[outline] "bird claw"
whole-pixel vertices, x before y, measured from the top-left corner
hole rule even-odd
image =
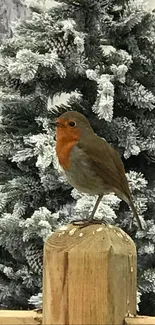
[[[80,220],[74,220],[69,223],[73,224],[75,226],[80,226],[78,227],[83,228],[93,224],[105,224],[106,226],[107,222],[106,221],[95,219],[90,220],[88,219],[83,220],[79,219]]]

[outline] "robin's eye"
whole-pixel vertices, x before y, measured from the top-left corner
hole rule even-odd
[[[70,127],[75,127],[76,126],[76,122],[74,121],[70,121],[69,124]]]

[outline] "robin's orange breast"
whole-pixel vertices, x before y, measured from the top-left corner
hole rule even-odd
[[[72,130],[62,126],[63,127],[57,127],[56,132],[56,151],[59,161],[60,164],[64,170],[68,170],[70,167],[71,161],[70,157],[71,153],[71,151],[74,146],[78,141],[80,136],[79,131],[79,130],[73,133]]]
[[[71,151],[74,145],[76,144],[75,141],[66,143],[62,145],[62,144],[59,140],[57,143],[56,150],[60,165],[61,165],[64,170],[68,170],[70,168],[71,164],[71,160],[70,155],[71,155]]]

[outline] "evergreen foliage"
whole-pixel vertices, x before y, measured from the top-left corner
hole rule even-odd
[[[79,193],[67,183],[58,164],[55,152],[55,130],[53,124],[56,117],[66,110],[76,110],[86,115],[97,134],[111,143],[119,152],[124,162],[133,196],[138,212],[145,226],[145,231],[138,231],[135,221],[130,229],[132,213],[125,204],[112,194],[104,197],[99,207],[97,216],[121,227],[132,236],[136,243],[138,251],[138,288],[139,308],[141,313],[148,313],[145,302],[149,301],[150,307],[149,313],[152,314],[155,303],[155,264],[154,260],[155,230],[155,108],[155,14],[150,12],[143,0],[73,0],[59,1],[58,5],[48,9],[44,0],[27,0],[31,15],[24,21],[18,21],[13,28],[13,37],[2,43],[0,50],[0,177],[0,299],[1,308],[31,308],[33,302],[37,307],[41,298],[42,278],[42,252],[43,242],[56,228],[64,225],[73,219],[85,216],[93,206],[95,198]]]

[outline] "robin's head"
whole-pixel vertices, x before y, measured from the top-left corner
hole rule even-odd
[[[60,136],[64,138],[69,139],[72,141],[75,139],[77,140],[82,136],[89,132],[93,132],[93,130],[91,127],[89,122],[85,116],[78,112],[74,111],[69,111],[64,113],[56,120],[57,136],[58,137]]]

